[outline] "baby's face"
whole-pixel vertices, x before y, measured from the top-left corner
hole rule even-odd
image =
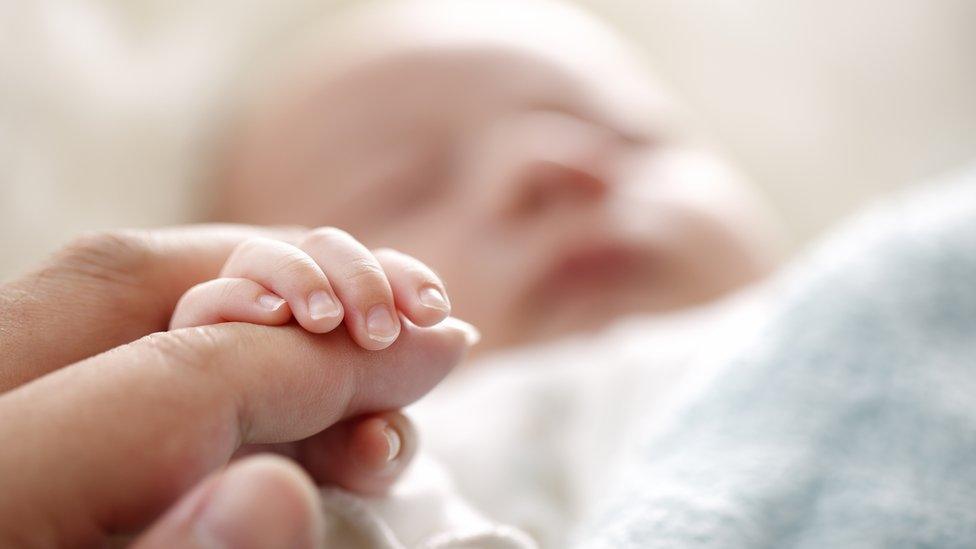
[[[769,266],[766,245],[749,195],[734,173],[718,157],[689,143],[675,129],[676,110],[659,94],[648,95],[641,116],[627,116],[633,105],[608,104],[595,90],[615,84],[520,50],[481,47],[406,50],[382,55],[328,76],[308,78],[300,89],[272,103],[246,125],[233,151],[222,195],[221,218],[250,223],[331,225],[346,229],[371,247],[392,247],[420,258],[440,273],[451,293],[456,315],[478,325],[488,347],[521,343],[597,327],[625,313],[670,310],[708,300],[761,276]]]

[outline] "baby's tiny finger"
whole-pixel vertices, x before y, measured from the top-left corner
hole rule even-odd
[[[284,242],[263,238],[255,238],[242,243],[232,254],[223,268],[222,276],[240,277],[253,280],[268,288],[287,301],[296,319],[303,328],[314,333],[326,333],[336,328],[343,319],[343,308],[328,279],[314,259],[300,249]]]
[[[174,329],[207,325],[225,322],[246,322],[263,325],[280,325],[285,323],[291,318],[291,312],[285,300],[254,281],[241,278],[219,278],[196,285],[186,292],[178,302],[170,323],[170,330]]]
[[[385,271],[392,288],[397,308],[401,311],[416,325],[426,327],[434,325],[442,321],[450,315],[451,306],[442,282],[434,272],[419,260],[395,250],[384,248],[373,252]]]
[[[386,412],[348,419],[303,442],[299,460],[306,469],[318,483],[336,484],[349,490],[368,495],[378,495],[384,493],[397,479],[415,455],[417,444],[416,432],[409,419],[399,412]]]
[[[358,345],[368,350],[380,350],[389,347],[399,336],[401,327],[395,307],[392,291],[385,272],[371,252],[348,233],[334,228],[320,228],[310,232],[300,245],[321,267],[328,276],[345,310],[347,330]]]

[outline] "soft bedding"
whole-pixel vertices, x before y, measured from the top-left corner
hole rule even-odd
[[[698,309],[664,317],[630,319],[600,334],[494,357],[468,367],[413,409],[426,455],[387,499],[363,500],[337,490],[325,491],[333,541],[352,547],[568,547],[970,547],[976,545],[976,385],[976,172],[975,168],[953,178],[892,197],[840,229],[765,286]]]
[[[725,359],[720,376],[661,433],[649,435],[617,477],[616,487],[578,535],[578,547],[976,547],[976,294],[976,169],[946,181],[892,198],[833,235],[817,251],[783,275],[776,309],[746,350]]]

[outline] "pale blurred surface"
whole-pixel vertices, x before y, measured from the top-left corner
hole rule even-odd
[[[798,237],[806,239],[872,195],[957,166],[976,156],[976,67],[976,3],[966,0],[853,1],[697,0],[613,1],[587,0],[583,3],[604,15],[640,43],[650,63],[675,86],[775,202]]]
[[[756,0],[736,3],[710,0],[580,1],[615,25],[640,46],[649,63],[693,108],[713,135],[768,194],[801,244],[873,195],[952,168],[976,157],[976,65],[976,4],[962,0],[912,0],[896,4],[875,0],[833,2]],[[275,55],[279,45],[317,24],[341,3],[308,0],[208,2],[146,0],[73,2],[4,0],[0,10],[0,278],[20,271],[81,230],[118,226],[149,226],[198,219],[201,197],[196,185],[205,178],[221,121],[252,66]]]

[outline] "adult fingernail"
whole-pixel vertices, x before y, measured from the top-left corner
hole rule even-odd
[[[263,294],[257,300],[259,305],[263,308],[269,311],[276,311],[287,302],[277,295],[269,294]]]
[[[388,446],[387,462],[391,462],[397,458],[400,452],[401,446],[401,439],[399,434],[392,426],[388,425],[383,428],[383,433],[387,440]]]
[[[252,534],[254,526],[251,522],[257,512],[255,508],[260,502],[255,497],[254,490],[249,483],[241,482],[232,475],[219,480],[202,510],[193,529],[194,546],[210,549],[225,549],[238,546]]]
[[[392,342],[398,336],[399,328],[391,312],[387,306],[383,305],[376,305],[369,310],[366,319],[366,326],[369,337],[375,341],[383,343]]]
[[[463,332],[467,346],[475,346],[481,339],[481,332],[473,325],[455,317],[448,317],[438,325],[455,329]]]
[[[443,294],[439,289],[431,286],[426,286],[419,291],[419,302],[426,307],[440,311],[445,313],[450,311],[450,306]]]
[[[323,291],[316,291],[309,296],[308,303],[308,308],[309,316],[314,320],[337,317],[340,313],[340,308],[329,292]]]
[[[240,505],[248,505],[248,495],[246,487],[242,487],[239,483],[229,482],[225,479],[221,479],[213,490],[198,519],[193,531],[197,542],[200,547],[211,548],[220,548],[229,547],[234,541],[235,535],[242,526],[240,518],[249,516],[249,513],[240,513],[238,509]]]

